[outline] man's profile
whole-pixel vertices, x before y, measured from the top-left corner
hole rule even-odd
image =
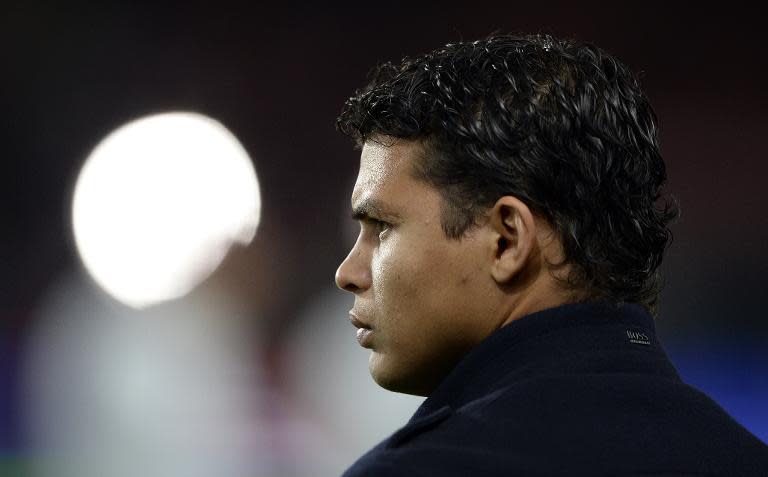
[[[768,449],[708,398],[682,382],[655,337],[653,320],[660,290],[659,266],[670,240],[668,225],[676,210],[660,193],[667,174],[659,150],[656,117],[635,76],[618,60],[594,46],[542,36],[496,35],[481,41],[451,44],[427,54],[378,67],[370,83],[347,101],[336,124],[361,147],[360,169],[351,198],[353,215],[361,225],[358,240],[335,274],[338,286],[356,296],[350,317],[361,345],[370,349],[369,369],[374,380],[385,389],[428,397],[410,421],[399,431],[366,454],[345,473],[349,476],[479,475],[768,475]]]

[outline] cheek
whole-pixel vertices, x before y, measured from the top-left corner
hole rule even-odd
[[[446,304],[446,299],[454,295],[461,276],[458,272],[460,266],[450,254],[432,241],[428,244],[415,241],[407,241],[400,239],[383,242],[372,260],[372,274],[375,300],[377,309],[384,315],[378,318],[397,329],[390,330],[400,335],[404,335],[410,330],[414,336],[401,336],[400,340],[407,338],[418,339],[420,329],[439,325],[441,310]]]
[[[373,257],[371,270],[375,301],[378,309],[387,315],[380,318],[389,322],[400,321],[402,313],[406,313],[419,291],[418,286],[423,270],[418,261],[420,252],[418,248],[407,244],[403,240],[393,239],[383,242]]]

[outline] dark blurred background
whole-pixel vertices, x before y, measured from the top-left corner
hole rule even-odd
[[[0,10],[1,154],[3,170],[0,367],[0,456],[12,457],[25,452],[19,414],[23,399],[18,391],[24,347],[42,299],[62,276],[80,268],[73,243],[69,213],[73,184],[87,154],[106,134],[133,118],[170,110],[196,111],[219,120],[238,137],[253,158],[260,179],[263,202],[262,220],[252,253],[236,273],[258,308],[261,349],[254,359],[264,371],[266,385],[289,395],[284,376],[293,323],[314,295],[331,287],[335,269],[350,246],[344,232],[351,226],[345,206],[359,160],[349,141],[335,131],[334,122],[344,100],[363,83],[373,64],[425,52],[449,42],[475,39],[496,31],[552,34],[592,42],[625,61],[639,76],[660,120],[662,148],[669,174],[668,190],[678,199],[683,213],[673,228],[674,242],[663,267],[667,282],[656,326],[682,376],[715,399],[761,439],[768,439],[768,330],[763,297],[768,267],[767,164],[765,155],[767,78],[763,17],[734,3],[614,2],[610,6],[577,2],[386,2],[235,4],[162,1],[158,2],[93,2],[89,6],[61,3],[4,2]]]

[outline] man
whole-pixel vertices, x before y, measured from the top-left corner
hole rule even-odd
[[[346,476],[603,475],[697,475],[768,476],[768,449],[706,396],[682,383],[655,337],[653,319],[660,287],[659,266],[670,237],[667,225],[675,215],[674,206],[659,200],[666,169],[659,152],[655,115],[632,73],[617,60],[594,46],[542,36],[498,36],[481,41],[448,45],[429,54],[380,67],[369,85],[347,101],[338,122],[339,130],[353,137],[362,149],[359,174],[351,198],[353,214],[362,226],[356,243],[336,273],[336,284],[356,296],[350,317],[361,345],[371,350],[369,368],[374,380],[387,390],[429,397],[405,426],[365,455],[347,471]]]

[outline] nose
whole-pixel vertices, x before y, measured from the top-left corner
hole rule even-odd
[[[369,259],[358,239],[358,241],[337,269],[335,276],[336,285],[341,289],[353,293],[357,293],[366,290],[370,287],[371,283],[370,263]]]

